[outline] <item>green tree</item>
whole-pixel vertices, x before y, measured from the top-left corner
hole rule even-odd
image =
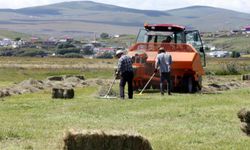
[[[13,40],[16,41],[20,41],[22,39],[19,37],[17,37]]]
[[[101,33],[100,37],[103,39],[108,39],[109,38],[109,34],[107,33]]]
[[[239,52],[235,51],[233,51],[231,55],[232,58],[239,58],[241,56]]]

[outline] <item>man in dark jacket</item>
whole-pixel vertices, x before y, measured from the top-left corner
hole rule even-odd
[[[133,87],[132,83],[134,75],[133,72],[132,63],[132,59],[128,56],[123,53],[123,51],[119,50],[116,52],[116,56],[119,60],[118,61],[118,66],[117,70],[116,75],[120,75],[120,98],[124,99],[125,97],[124,92],[124,88],[126,84],[126,81],[128,84],[128,98],[131,99],[133,98]]]
[[[164,91],[163,84],[165,80],[167,80],[168,94],[169,95],[171,95],[171,79],[170,74],[171,70],[172,58],[170,54],[165,52],[165,50],[162,46],[160,49],[159,47],[159,51],[157,56],[155,65],[155,69],[154,73],[157,73],[158,68],[160,68],[160,86],[161,94],[164,95]]]

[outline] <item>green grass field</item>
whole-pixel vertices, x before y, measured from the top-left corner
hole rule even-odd
[[[219,94],[185,94],[175,93],[171,96],[161,96],[158,91],[148,93],[146,92],[141,96],[135,94],[134,99],[122,101],[118,99],[108,100],[98,98],[98,86],[91,86],[89,87],[76,89],[76,97],[71,100],[53,100],[49,89],[38,93],[19,95],[0,99],[0,149],[7,150],[28,149],[43,150],[47,150],[61,149],[63,134],[67,129],[93,129],[130,131],[137,132],[148,138],[152,145],[154,150],[183,149],[248,149],[250,146],[250,139],[240,131],[240,122],[236,115],[237,111],[244,107],[250,108],[250,88],[245,88],[226,91]],[[8,86],[15,82],[19,82],[27,78],[43,79],[50,75],[73,74],[83,74],[88,78],[112,78],[112,68],[108,69],[96,69],[84,71],[83,70],[71,69],[66,70],[62,69],[54,69],[0,68],[0,86]],[[44,62],[43,59],[37,58],[32,62]],[[71,62],[79,61],[78,59],[65,59]],[[53,59],[49,59],[47,63],[52,63]],[[82,63],[89,62],[82,59]],[[115,91],[117,89],[118,83],[116,83]]]
[[[214,46],[219,49],[230,51],[246,52],[250,50],[250,41],[249,37],[243,36],[237,36],[233,37],[228,37],[212,38],[213,39],[208,38],[203,39],[206,44],[210,44]]]

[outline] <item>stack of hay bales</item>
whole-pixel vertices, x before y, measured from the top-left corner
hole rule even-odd
[[[150,144],[148,140],[141,136],[137,134],[136,135],[123,133],[118,133],[120,132],[114,131],[109,133],[101,131],[83,131],[79,132],[71,130],[66,133],[64,137],[64,145],[63,149],[66,150],[152,150],[151,144]]]
[[[59,98],[62,99],[62,98],[65,99],[70,99],[74,98],[74,89],[67,89],[57,88],[53,88],[52,91],[52,98],[55,99]]]
[[[245,108],[241,109],[237,114],[237,115],[241,122],[241,130],[249,136],[250,134],[250,110],[248,110]]]
[[[250,74],[245,74],[243,75],[242,76],[242,80],[250,80]]]

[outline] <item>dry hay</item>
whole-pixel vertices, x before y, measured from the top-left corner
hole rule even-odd
[[[238,79],[229,79],[224,77],[214,76],[209,75],[204,78],[205,82],[203,82],[202,93],[219,93],[219,92],[233,89],[237,89],[241,88],[248,87],[250,86],[250,82],[246,81],[243,82],[242,80]]]
[[[91,79],[86,81],[88,85],[94,86],[98,85],[96,86],[100,86],[104,85],[107,81],[108,80],[98,79]]]
[[[101,97],[106,96],[106,94],[109,94],[107,96],[116,97],[117,95],[117,93],[112,89],[108,92],[110,93],[107,93],[108,91],[110,87],[110,85],[104,85],[100,87],[99,90],[98,95]]]
[[[10,95],[9,91],[5,90],[1,90],[0,93],[0,98],[8,96],[10,96]]]
[[[241,126],[240,127],[242,131],[248,135],[250,135],[250,110],[245,109],[247,108],[242,108],[244,109],[239,110],[237,114],[237,115],[241,122]]]
[[[245,122],[242,122],[240,126],[241,130],[245,133],[247,133],[245,134],[249,136],[250,134],[250,124]]]
[[[64,144],[63,149],[66,150],[152,150],[152,148],[150,142],[139,134],[133,134],[123,133],[116,131],[111,132],[95,131],[86,131],[86,130],[79,132],[72,130],[67,132],[64,136]]]
[[[243,81],[246,80],[250,80],[250,74],[244,74],[246,75],[242,75],[242,79]]]
[[[63,89],[53,88],[52,91],[52,98],[55,99],[59,99],[57,98],[62,99],[70,99],[74,98],[74,89]]]
[[[29,79],[30,80],[26,80],[20,83],[19,82],[19,86],[24,87],[29,87],[30,86],[35,87],[39,89],[43,89],[44,88],[43,85],[44,84],[43,81],[39,80]]]
[[[0,89],[0,97],[4,97],[8,96],[21,94],[28,93],[32,93],[36,92],[49,88],[67,89],[71,89],[75,87],[83,87],[88,86],[87,81],[86,83],[83,76],[76,75],[76,76],[71,75],[69,76],[60,76],[50,77],[45,80],[37,80],[31,79],[25,80],[11,87]],[[67,97],[72,97],[72,91],[65,92],[67,93],[64,93],[64,97],[69,98]]]
[[[73,78],[71,77],[76,78],[77,78],[81,80],[85,80],[85,77],[81,75],[65,75],[64,77],[65,79],[69,78]]]
[[[63,81],[63,77],[61,76],[54,76],[46,78],[50,81]]]

